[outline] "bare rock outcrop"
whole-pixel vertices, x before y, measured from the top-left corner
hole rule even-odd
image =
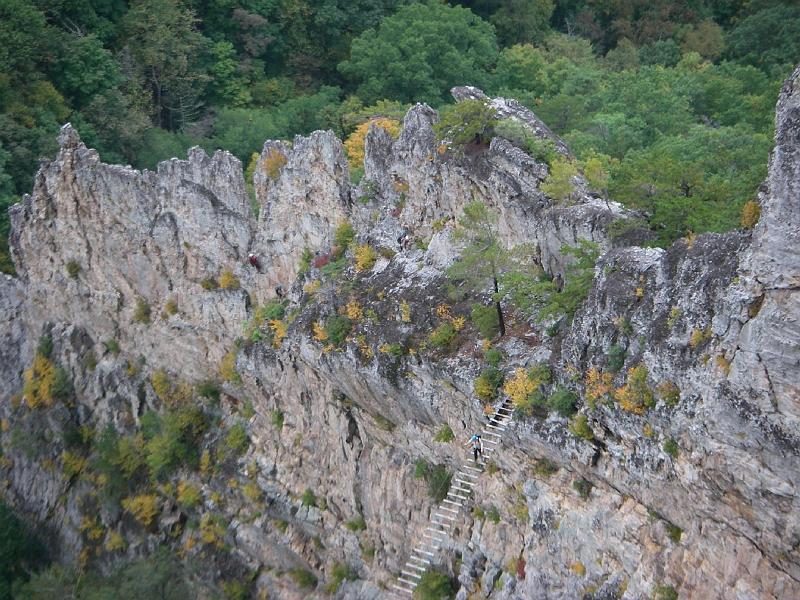
[[[192,377],[204,377],[220,360],[246,317],[247,295],[240,289],[215,290],[216,284],[202,286],[203,280],[216,281],[225,269],[243,281],[249,276],[245,259],[253,230],[240,162],[227,152],[218,152],[211,158],[198,148],[190,150],[188,159],[163,162],[156,173],[101,163],[96,151],[86,148],[70,124],[61,129],[59,155],[40,169],[32,193],[11,209],[13,257],[28,298],[23,311],[34,340],[47,322],[69,323],[84,329],[97,344],[113,339],[147,357],[156,365],[167,365]]]
[[[306,137],[296,136],[293,145],[284,142],[270,141],[265,143],[254,174],[255,197],[261,208],[254,252],[265,257],[264,271],[267,278],[259,283],[265,295],[272,295],[276,286],[289,287],[296,277],[303,251],[311,252],[331,248],[335,226],[349,218],[350,186],[348,165],[342,144],[331,131],[317,131]]]

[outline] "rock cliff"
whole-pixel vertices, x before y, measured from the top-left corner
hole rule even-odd
[[[0,280],[2,469],[5,500],[47,533],[53,554],[65,562],[104,568],[162,545],[203,562],[210,586],[237,579],[265,597],[383,598],[427,520],[437,488],[433,464],[452,471],[463,455],[459,442],[485,420],[473,382],[487,366],[479,332],[468,318],[475,298],[449,286],[445,271],[462,249],[451,234],[466,204],[478,199],[498,215],[498,233],[504,247],[528,246],[547,275],[564,278],[573,259],[564,249],[586,239],[601,249],[589,295],[573,317],[539,323],[508,306],[508,335],[495,341],[507,381],[520,369],[550,368],[545,393],[575,393],[578,414],[569,418],[537,407],[516,415],[489,471],[477,482],[477,509],[461,520],[436,562],[459,583],[458,598],[646,598],[669,585],[686,598],[787,598],[800,596],[800,424],[800,259],[800,68],[781,89],[769,175],[760,192],[761,219],[753,230],[701,235],[664,249],[633,246],[630,238],[611,236],[612,224],[635,217],[618,204],[601,200],[579,176],[571,205],[557,205],[540,190],[549,168],[501,136],[465,152],[437,141],[433,128],[438,114],[423,104],[409,109],[398,138],[375,126],[366,137],[365,178],[353,186],[342,144],[328,131],[265,144],[252,183],[261,214],[252,217],[241,164],[229,154],[191,149],[187,159],[166,161],[154,172],[103,164],[69,124],[62,129],[58,156],[41,166],[32,193],[12,209],[12,253],[19,277]],[[481,98],[568,156],[569,150],[533,113],[512,100],[487,98],[475,88],[455,88],[455,99]],[[347,220],[355,226],[351,248],[335,248],[335,229]],[[429,334],[444,323],[454,330],[450,343],[436,345]],[[456,435],[453,443],[440,441],[445,424]]]

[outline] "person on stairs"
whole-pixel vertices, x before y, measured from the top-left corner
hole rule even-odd
[[[474,461],[477,463],[479,454],[482,458],[483,447],[482,443],[481,436],[477,434],[475,434],[464,444],[465,446],[470,445],[472,448],[474,457]]]

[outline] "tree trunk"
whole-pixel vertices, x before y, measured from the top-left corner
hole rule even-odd
[[[493,279],[494,288],[496,300],[495,303],[496,308],[498,317],[498,321],[500,336],[502,337],[506,334],[505,327],[504,318],[502,310],[500,301],[498,297],[499,292],[498,281],[496,276],[494,276]]]

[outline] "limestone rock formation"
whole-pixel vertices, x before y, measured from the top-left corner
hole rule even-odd
[[[460,440],[483,424],[483,407],[472,386],[486,365],[479,333],[468,318],[475,299],[448,287],[444,270],[460,253],[449,235],[465,204],[479,199],[499,214],[499,236],[506,247],[529,244],[547,274],[562,277],[571,258],[562,248],[589,239],[602,249],[588,297],[573,318],[540,323],[509,310],[509,335],[497,341],[505,377],[546,362],[552,374],[546,392],[576,395],[578,416],[570,419],[535,405],[513,421],[489,470],[477,481],[477,511],[462,516],[436,561],[460,583],[458,598],[647,598],[659,586],[671,586],[688,598],[787,598],[800,596],[799,417],[800,219],[800,68],[785,84],[778,103],[776,145],[760,198],[762,217],[755,229],[683,239],[667,249],[638,247],[610,234],[610,224],[636,215],[595,195],[579,177],[574,203],[560,206],[540,190],[549,168],[503,137],[470,149],[442,145],[432,129],[438,114],[423,104],[409,109],[398,138],[375,126],[366,135],[365,179],[353,187],[342,145],[330,131],[265,144],[252,182],[261,215],[252,217],[240,163],[228,153],[191,150],[187,159],[166,161],[155,173],[105,164],[65,125],[57,158],[41,166],[32,194],[12,209],[12,250],[19,277],[0,279],[0,411],[6,500],[46,532],[54,552],[66,562],[90,555],[101,567],[164,544],[208,563],[207,578],[252,580],[254,587],[282,598],[324,597],[383,598],[425,524],[442,482],[431,474],[451,472],[463,456]],[[129,479],[136,485],[114,495],[97,464],[109,425],[148,458]],[[158,430],[135,437],[156,413],[182,415],[197,447],[164,468]],[[503,118],[515,119],[568,155],[569,150],[533,113],[510,99],[489,100]],[[370,260],[331,262],[334,228],[351,220]],[[146,524],[126,502],[135,495],[152,497],[157,507]],[[476,88],[455,88],[456,99],[487,98]],[[126,539],[126,549],[108,549],[112,533]],[[453,443],[435,441],[445,425],[456,436]],[[436,341],[431,331],[450,326],[451,338]]]

